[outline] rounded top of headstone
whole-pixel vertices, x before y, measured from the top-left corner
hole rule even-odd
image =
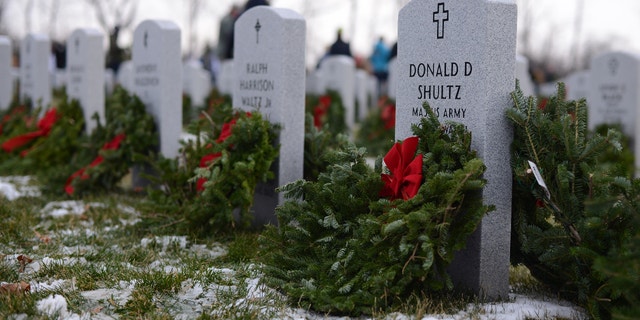
[[[630,59],[636,60],[640,60],[640,53],[628,51],[611,51],[607,52],[601,53],[592,58],[592,61],[597,61],[602,59],[606,59],[609,57],[615,56]]]
[[[257,6],[250,9],[242,14],[239,19],[241,19],[252,16],[257,15],[273,14],[273,15],[282,18],[280,19],[295,20],[304,20],[303,16],[293,10],[286,8],[278,8],[267,6]]]
[[[355,60],[351,57],[344,55],[330,55],[323,59],[320,66],[321,69],[323,65],[337,64],[350,65],[354,65],[355,67]]]
[[[92,36],[99,36],[103,37],[104,36],[102,32],[99,30],[95,28],[76,28],[71,34],[72,37],[77,34],[87,35]]]
[[[47,35],[38,33],[30,33],[26,35],[25,39],[30,39],[42,41],[50,41],[49,37]]]
[[[170,30],[175,29],[180,30],[177,24],[172,21],[168,20],[154,19],[149,19],[141,22],[136,29],[149,25],[150,26],[159,29]]]

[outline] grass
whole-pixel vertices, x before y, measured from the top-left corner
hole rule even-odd
[[[0,293],[0,318],[5,319],[13,315],[24,314],[30,319],[64,318],[65,314],[49,315],[38,309],[42,300],[57,294],[66,299],[68,312],[77,314],[111,316],[127,319],[172,319],[179,315],[202,319],[267,319],[283,316],[287,310],[299,307],[296,301],[289,301],[276,290],[264,287],[258,282],[261,276],[259,268],[258,233],[238,233],[231,236],[198,238],[188,235],[180,235],[174,222],[177,218],[144,211],[145,205],[140,197],[123,194],[86,198],[76,213],[55,217],[42,209],[53,201],[61,200],[46,197],[20,198],[10,202],[0,196],[0,283],[16,283],[23,281],[31,284],[30,293]],[[392,312],[373,309],[370,316],[374,319],[390,319],[402,315],[410,315],[417,319],[428,314],[454,314],[473,306],[469,318],[478,318],[485,312],[474,297],[450,294],[443,296],[415,296]],[[514,293],[538,292],[543,289],[531,276],[525,267],[512,267],[510,279]],[[33,262],[21,265],[17,258],[21,255],[31,258]],[[538,319],[547,319],[550,315],[542,313]],[[58,203],[58,207],[52,209],[61,209],[64,203]]]

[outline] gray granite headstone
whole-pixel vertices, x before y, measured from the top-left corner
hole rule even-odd
[[[182,70],[181,47],[181,32],[177,25],[171,21],[159,20],[146,20],[139,24],[134,33],[133,46],[134,84],[134,92],[145,104],[148,112],[153,115],[158,129],[160,141],[160,153],[166,158],[176,158],[180,147],[179,140],[182,130]]]
[[[22,40],[20,51],[20,97],[23,101],[28,98],[37,106],[41,105],[44,109],[48,108],[51,101],[52,92],[51,91],[51,78],[49,70],[49,65],[51,49],[51,44],[50,40],[46,35],[38,34],[29,34]]]
[[[355,102],[356,98],[355,87],[355,61],[350,57],[342,55],[333,55],[323,59],[320,66],[321,73],[325,90],[330,90],[337,91],[342,101],[345,111],[345,123],[349,129],[353,129],[355,122]]]
[[[233,85],[233,106],[252,112],[258,111],[267,119],[282,126],[279,138],[280,150],[278,158],[274,164],[275,179],[259,186],[256,191],[254,210],[255,215],[254,224],[277,223],[275,207],[283,202],[283,195],[275,192],[276,187],[302,179],[303,175],[304,141],[305,66],[305,38],[306,22],[300,14],[288,9],[258,6],[242,14],[235,24],[234,51],[235,79]]]
[[[568,100],[578,100],[583,98],[587,100],[589,89],[589,71],[583,71],[578,71],[571,74],[564,79],[565,84],[566,88],[566,95]]]
[[[9,38],[5,36],[0,36],[0,111],[8,108],[11,102],[13,95],[13,87],[12,64],[12,47],[11,42]]]
[[[74,98],[78,100],[83,110],[86,130],[89,135],[97,125],[95,121],[92,117],[97,114],[101,124],[105,125],[105,116],[104,112],[105,104],[105,92],[104,85],[105,77],[104,73],[105,57],[103,46],[103,34],[96,29],[85,28],[75,30],[70,36],[67,41],[67,91],[69,98]]]
[[[487,168],[484,176],[488,182],[483,191],[484,203],[496,206],[496,210],[485,216],[475,233],[468,239],[466,248],[458,253],[449,270],[456,287],[471,290],[485,298],[507,298],[509,291],[509,262],[511,207],[511,173],[509,148],[512,138],[512,130],[505,115],[505,110],[511,106],[510,93],[515,89],[516,25],[517,8],[514,0],[497,1],[477,0],[462,1],[444,0],[412,0],[399,12],[398,43],[398,66],[396,140],[402,140],[412,135],[411,125],[418,123],[424,115],[422,104],[427,100],[442,122],[453,121],[463,123],[472,133],[472,148],[478,151]]]
[[[636,137],[637,117],[637,110],[640,106],[640,55],[626,52],[609,52],[597,56],[592,59],[590,66],[590,88],[588,97],[589,117],[589,128],[593,129],[600,124],[620,124],[624,133],[631,137]]]

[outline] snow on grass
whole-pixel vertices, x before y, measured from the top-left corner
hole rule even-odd
[[[111,205],[98,202],[70,201],[55,201],[46,204],[40,211],[42,219],[84,215],[91,208],[113,208],[129,217],[111,217],[113,225],[99,227],[90,221],[76,221],[76,226],[61,228],[50,235],[55,241],[31,247],[33,261],[25,266],[21,276],[29,282],[32,293],[44,297],[36,302],[37,312],[46,317],[64,319],[107,318],[121,316],[120,312],[129,308],[129,303],[139,299],[146,282],[155,283],[179,279],[175,286],[175,291],[169,290],[160,294],[152,293],[151,301],[158,306],[171,306],[166,312],[176,319],[193,319],[205,313],[215,317],[253,316],[257,314],[264,318],[285,319],[350,319],[346,317],[335,317],[285,305],[286,297],[261,283],[260,266],[252,264],[217,265],[211,261],[227,254],[227,247],[221,243],[193,244],[184,235],[150,235],[132,242],[128,239],[111,239],[101,248],[99,244],[106,233],[136,224],[140,219],[141,214],[131,207],[119,203]],[[512,293],[507,301],[484,303],[473,303],[455,314],[434,314],[421,316],[420,320],[451,319],[487,319],[507,320],[560,318],[567,319],[586,318],[581,309],[568,303],[540,295]],[[89,290],[77,290],[75,276],[59,276],[70,279],[58,279],[54,276],[37,278],[39,270],[73,267],[77,265],[90,267],[97,271],[96,275],[116,269],[112,281],[103,279],[94,283],[90,283]],[[10,200],[25,196],[39,196],[39,191],[29,185],[30,177],[0,177],[0,195]],[[70,311],[68,302],[64,297],[68,294],[76,294],[83,300],[79,315]],[[394,312],[381,316],[377,314],[376,319],[419,320],[413,315]],[[18,265],[16,261],[19,254],[12,253],[4,256],[1,262],[16,270]],[[102,252],[120,260],[110,261],[111,265],[96,258],[96,253]],[[212,263],[204,268],[188,270],[199,263]],[[155,279],[154,272],[175,276]],[[27,318],[22,314],[14,314],[14,319]],[[75,245],[65,245],[72,237]],[[142,253],[127,253],[143,248]],[[50,227],[39,225],[42,229],[51,231]],[[88,312],[89,308],[95,307],[97,311]],[[126,280],[118,276],[127,273]],[[38,256],[40,248],[46,252]],[[84,256],[92,257],[89,261]]]
[[[68,312],[68,307],[66,299],[61,295],[55,294],[57,295],[49,295],[48,297],[37,302],[37,310],[44,315],[54,318],[74,320],[82,318],[79,315]]]
[[[0,177],[0,194],[9,200],[12,201],[21,197],[39,197],[41,194],[40,190],[36,187],[31,185],[31,178],[28,176],[9,176],[7,177]]]

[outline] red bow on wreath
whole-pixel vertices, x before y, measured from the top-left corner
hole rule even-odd
[[[388,197],[392,200],[399,199],[407,200],[413,198],[417,193],[422,181],[422,169],[423,157],[421,153],[414,157],[419,140],[418,137],[409,137],[401,143],[396,143],[386,155],[384,161],[391,174],[382,174],[381,177],[384,183],[383,188],[380,193],[380,197]]]
[[[53,126],[58,119],[57,112],[55,108],[51,108],[37,124],[38,130],[21,135],[10,139],[6,141],[2,144],[2,148],[5,152],[9,153],[23,146],[31,141],[35,139],[43,136],[47,136],[50,132]],[[22,157],[27,154],[21,154]]]
[[[394,104],[390,103],[387,103],[383,108],[381,114],[381,119],[383,120],[384,124],[384,128],[388,130],[395,128],[395,124],[396,108]]]
[[[231,136],[232,128],[236,125],[237,119],[235,118],[230,121],[226,123],[224,123],[220,134],[216,141],[218,144],[222,143]],[[201,158],[199,168],[205,168],[211,164],[215,160],[221,156],[220,152],[214,153],[205,155]],[[204,191],[204,183],[208,180],[205,178],[198,178],[196,185],[196,191]],[[246,115],[251,118],[251,113],[247,111]]]
[[[316,105],[313,111],[314,115],[314,126],[319,129],[322,127],[323,121],[324,116],[326,115],[331,104],[331,97],[327,95],[326,95],[319,98],[319,102],[317,106]]]
[[[89,175],[85,173],[86,169],[94,167],[102,163],[104,159],[102,155],[98,155],[88,166],[80,169],[72,174],[68,179],[65,185],[65,192],[71,196],[74,192],[74,188],[72,185],[73,180],[79,177],[81,180],[85,180],[89,178]],[[125,134],[119,134],[110,141],[104,144],[101,150],[117,150],[119,147],[121,142],[126,138]]]

